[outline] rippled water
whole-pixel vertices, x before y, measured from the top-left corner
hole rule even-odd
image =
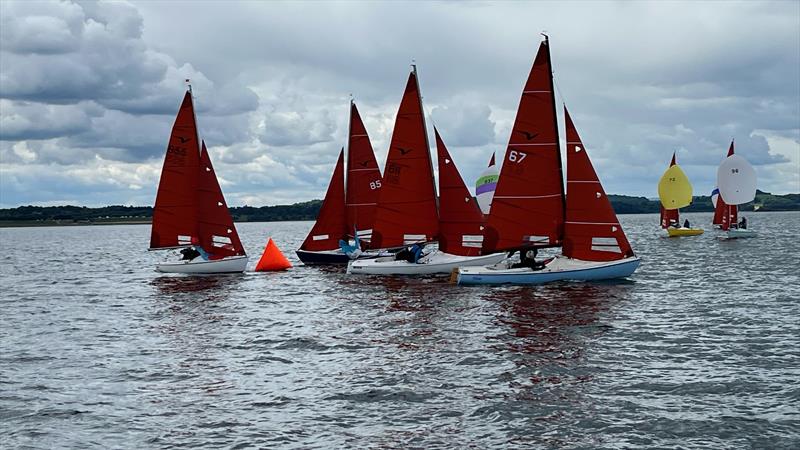
[[[553,447],[582,448],[653,447],[798,448],[800,444],[800,284],[798,268],[800,213],[748,214],[751,227],[762,232],[757,239],[724,241],[715,230],[694,238],[669,239],[656,236],[657,216],[645,215],[620,216],[642,265],[629,282],[551,285],[539,287],[457,287],[442,278],[382,278],[347,276],[340,270],[299,266],[286,273],[193,277],[159,275],[151,269],[161,255],[147,251],[149,226],[115,226],[0,229],[4,250],[0,283],[0,447],[142,448],[179,446],[321,448]],[[270,234],[291,258],[312,223],[244,223],[238,226],[253,265]],[[709,223],[709,214],[687,214],[694,223]]]

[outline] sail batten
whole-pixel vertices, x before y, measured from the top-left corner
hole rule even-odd
[[[524,87],[492,202],[486,225],[483,247],[484,253],[533,247],[556,246],[562,243],[565,210],[563,177],[554,98],[549,44],[547,40],[541,43],[528,78]],[[546,236],[546,240],[530,241],[527,236]]]

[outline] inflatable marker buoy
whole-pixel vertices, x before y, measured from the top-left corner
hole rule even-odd
[[[280,271],[288,269],[292,267],[292,265],[277,246],[271,238],[269,238],[262,255],[256,266],[255,270],[256,272],[269,271]]]

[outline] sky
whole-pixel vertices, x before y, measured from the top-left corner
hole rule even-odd
[[[184,79],[192,79],[199,126],[229,205],[265,206],[323,198],[339,151],[346,141],[350,94],[355,98],[381,166],[385,160],[395,117],[412,62],[416,62],[430,134],[436,125],[468,185],[472,186],[493,152],[504,153],[523,85],[545,31],[549,36],[559,104],[565,101],[607,193],[656,197],[657,183],[674,152],[693,184],[695,195],[708,195],[715,184],[716,170],[734,137],[737,151],[756,167],[759,189],[774,193],[800,192],[800,1],[754,2],[584,1],[548,2],[374,2],[4,1],[0,1],[0,208],[27,205],[152,205],[171,127],[186,88]]]

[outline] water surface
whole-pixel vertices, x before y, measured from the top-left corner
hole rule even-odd
[[[167,448],[187,446],[285,448],[624,448],[633,447],[800,448],[800,280],[798,274],[800,213],[746,214],[758,239],[724,241],[720,232],[710,230],[698,237],[671,239],[658,237],[655,215],[628,215],[619,217],[642,264],[630,281],[529,287],[458,287],[441,278],[348,277],[342,270],[301,266],[294,255],[312,222],[239,224],[239,231],[253,265],[270,235],[297,266],[289,272],[197,277],[165,276],[152,271],[161,254],[146,251],[150,226],[104,226],[0,229],[5,254],[0,269],[0,444],[6,448]],[[708,224],[711,214],[686,214],[694,224]]]

